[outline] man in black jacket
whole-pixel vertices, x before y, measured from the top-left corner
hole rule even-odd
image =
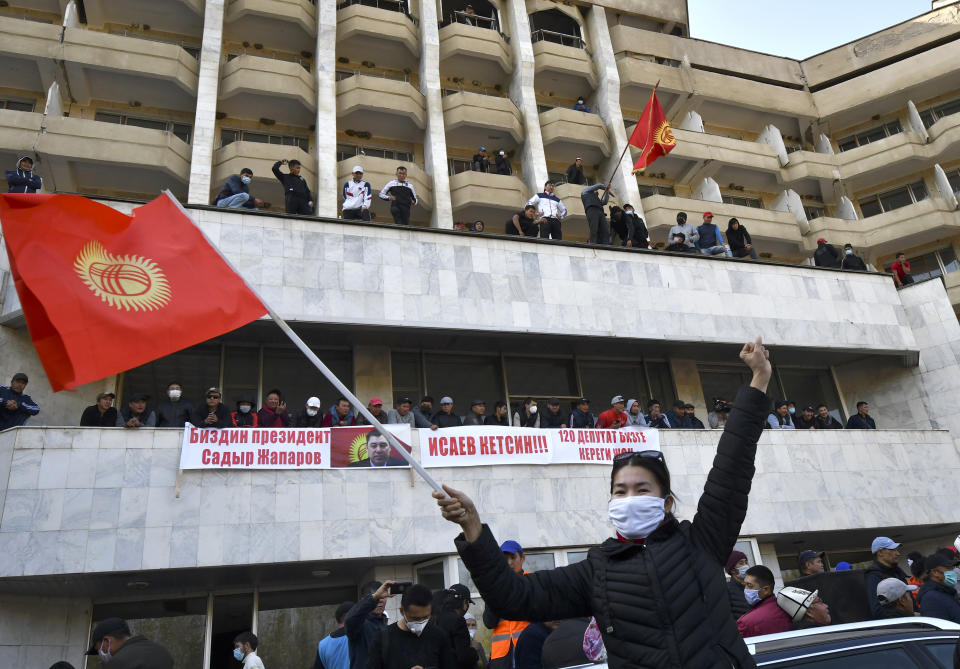
[[[816,426],[815,424],[816,429],[842,429],[843,425],[832,416],[829,413],[829,409],[827,405],[823,403],[817,406]]]
[[[401,620],[376,633],[367,655],[365,669],[410,669],[415,666],[427,669],[458,669],[449,637],[440,627],[430,622],[432,610],[432,595],[429,589],[420,584],[413,584],[403,594],[401,600]]]
[[[462,422],[459,416],[453,414],[453,399],[448,396],[443,396],[440,402],[440,410],[433,415],[431,423],[439,428],[452,427],[458,427],[462,426]]]
[[[387,183],[379,194],[380,199],[391,201],[390,210],[396,225],[409,225],[411,208],[419,202],[413,186],[407,179],[407,167],[399,166],[396,171],[396,179]]]
[[[828,243],[825,238],[819,238],[817,241],[818,246],[813,255],[815,265],[819,267],[835,268],[839,266],[840,262],[839,254],[834,246]]]
[[[592,429],[596,425],[597,419],[595,415],[589,410],[589,399],[585,398],[579,398],[575,409],[571,414],[569,424],[571,428],[581,428]]]
[[[840,264],[840,268],[846,270],[852,270],[867,271],[866,265],[862,259],[854,253],[851,243],[844,244],[844,256]]]
[[[566,171],[566,179],[567,183],[578,185],[582,185],[586,184],[586,181],[583,169],[582,158],[578,156],[573,164],[568,167]]]
[[[387,627],[387,617],[383,614],[387,598],[394,596],[389,593],[390,587],[396,583],[391,580],[383,583],[378,581],[370,581],[361,587],[361,598],[348,612],[344,621],[344,627],[348,638],[351,669],[368,669],[368,651],[376,638]]]
[[[566,415],[560,408],[560,402],[558,398],[554,397],[547,400],[547,411],[542,414],[541,423],[541,428],[552,429],[566,428],[568,425],[568,419]]]
[[[283,159],[274,163],[272,169],[273,173],[283,186],[285,199],[285,213],[290,214],[296,214],[309,215],[313,213],[313,197],[305,179],[300,176],[301,164],[297,159],[291,160]],[[285,174],[280,171],[281,164],[288,165],[289,173]]]
[[[112,404],[116,396],[112,393],[100,393],[97,397],[96,404],[88,407],[83,412],[80,423],[81,426],[98,427],[115,427],[118,413]]]
[[[597,193],[604,188],[604,184],[597,184],[584,188],[581,194],[581,198],[588,221],[589,233],[588,241],[592,244],[610,244],[610,228],[603,207],[607,205],[612,189],[606,190],[601,200]]]
[[[858,401],[856,405],[857,413],[849,417],[846,427],[848,429],[877,429],[875,421],[869,414],[869,406],[868,402],[862,401]]]
[[[872,541],[871,550],[875,561],[864,571],[864,582],[871,613],[874,619],[882,619],[882,604],[877,600],[877,585],[886,578],[896,578],[905,583],[909,582],[907,576],[898,565],[900,555],[899,548],[900,544],[887,537],[877,537]]]
[[[472,602],[469,587],[462,584],[455,584],[448,589],[440,592],[434,599],[435,603],[433,617],[434,624],[448,635],[454,655],[457,669],[476,669],[479,658],[477,651],[471,646],[471,639],[464,616]]]
[[[490,163],[489,158],[486,153],[486,148],[482,145],[478,150],[478,152],[472,158],[472,167],[473,171],[483,172],[485,173],[490,171]]]
[[[23,392],[28,384],[28,376],[22,372],[14,373],[9,387],[0,385],[0,431],[13,427],[23,425],[30,417],[38,414],[40,410],[39,406],[33,401],[31,397]]]
[[[182,427],[185,423],[190,421],[194,409],[193,402],[182,398],[183,390],[182,385],[178,382],[170,382],[167,388],[167,400],[160,405],[157,410],[157,427]]]
[[[205,404],[197,408],[193,413],[191,422],[197,427],[221,429],[231,426],[231,421],[230,412],[222,405],[222,396],[218,388],[212,387],[205,392]]]
[[[92,643],[85,655],[98,656],[102,665],[113,667],[135,667],[139,669],[172,669],[174,661],[169,652],[162,646],[139,635],[132,636],[127,623],[119,618],[109,618],[100,622],[93,631]]]

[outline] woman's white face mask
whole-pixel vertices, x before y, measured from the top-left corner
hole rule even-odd
[[[648,495],[635,495],[631,496],[612,498],[608,505],[608,513],[610,521],[622,537],[631,540],[644,539],[657,528],[665,517],[665,498]]]

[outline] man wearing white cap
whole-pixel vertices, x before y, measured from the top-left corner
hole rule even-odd
[[[304,409],[298,413],[295,419],[294,427],[305,428],[314,428],[321,427],[322,423],[324,417],[321,412],[321,402],[318,397],[313,396],[307,399]]]
[[[831,617],[828,606],[818,597],[818,591],[810,591],[787,585],[776,594],[777,605],[790,617],[794,629],[806,627],[813,625],[830,625]]]
[[[440,428],[453,427],[458,427],[462,426],[462,422],[459,416],[453,414],[453,399],[448,396],[443,396],[440,402],[440,410],[433,415],[432,420],[432,424]]]
[[[352,170],[353,178],[345,183],[343,191],[342,217],[346,220],[371,220],[369,209],[372,201],[372,190],[369,182],[363,181],[363,168],[359,165],[355,165]]]
[[[889,578],[895,578],[906,584],[908,580],[907,576],[898,565],[900,554],[898,549],[900,544],[887,537],[880,536],[874,539],[871,546],[871,551],[874,556],[874,562],[865,570],[864,577],[867,596],[873,619],[879,619],[883,616],[881,606],[877,598],[877,587],[882,580]]]
[[[896,578],[888,578],[883,580],[878,584],[876,594],[881,610],[881,618],[885,619],[914,616],[914,599],[911,593],[919,588],[915,585],[908,585]]]

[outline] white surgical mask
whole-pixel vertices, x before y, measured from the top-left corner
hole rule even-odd
[[[853,253],[854,252],[850,249],[847,249],[843,252],[847,255],[852,255]]]
[[[183,391],[174,389],[168,391],[168,396],[171,400],[175,401],[179,400]]]
[[[251,409],[251,405],[244,404],[239,406],[239,411],[242,413],[249,413]]]
[[[411,633],[419,637],[428,623],[430,619],[426,619],[421,621],[409,621],[405,619],[406,625]]]
[[[107,646],[107,650],[103,650],[102,647],[98,648],[98,655],[102,663],[108,663],[112,658],[112,654],[110,651],[110,645],[108,641]]]
[[[744,565],[737,568],[738,576],[739,579],[743,580],[749,568],[749,565]]]
[[[537,406],[535,405],[531,405],[529,408],[529,412],[532,414],[536,414],[537,412]]]
[[[611,499],[608,505],[608,513],[610,521],[621,536],[630,540],[645,538],[659,526],[665,516],[665,499],[658,497],[643,495],[639,496],[620,497]]]
[[[241,180],[244,184],[248,184],[252,181],[251,177],[244,175],[245,176],[241,176]]]
[[[744,589],[744,595],[747,602],[750,606],[754,606],[760,602],[759,590],[748,589]]]
[[[471,640],[475,638],[476,632],[478,630],[474,629],[468,629],[469,637],[470,635]]]
[[[307,408],[306,411],[307,415],[312,417],[317,415],[319,410],[315,408]]]

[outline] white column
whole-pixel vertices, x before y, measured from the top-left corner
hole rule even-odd
[[[604,8],[594,4],[587,14],[587,28],[591,47],[594,57],[594,67],[597,75],[598,85],[595,95],[596,110],[605,123],[611,143],[611,156],[601,163],[599,178],[606,179],[613,173],[611,187],[621,203],[630,203],[639,217],[644,217],[637,181],[632,172],[633,162],[629,151],[617,162],[627,142],[627,137],[620,105],[620,84],[619,75]]]
[[[206,0],[196,108],[193,135],[188,204],[209,204],[211,196],[211,179],[213,152],[216,132],[215,127],[223,28],[224,8],[225,0]]]
[[[317,216],[337,217],[340,190],[338,180],[336,154],[337,136],[336,83],[336,0],[317,0],[317,40],[315,65],[317,97],[316,106],[317,112],[315,130],[315,150],[317,182],[314,186]]]
[[[432,0],[423,0],[420,4],[421,52],[419,74],[419,88],[425,99],[427,121],[424,136],[424,156],[426,173],[432,176],[434,204],[429,227],[453,228],[453,215],[450,194],[449,180],[439,67],[439,33],[436,3]]]
[[[514,72],[509,89],[510,98],[518,108],[523,118],[525,139],[522,149],[521,162],[524,180],[529,189],[535,193],[540,192],[548,176],[545,154],[537,107],[534,82],[535,64],[531,39],[531,33],[525,0],[508,0],[503,17],[510,30],[510,42],[515,63]]]

